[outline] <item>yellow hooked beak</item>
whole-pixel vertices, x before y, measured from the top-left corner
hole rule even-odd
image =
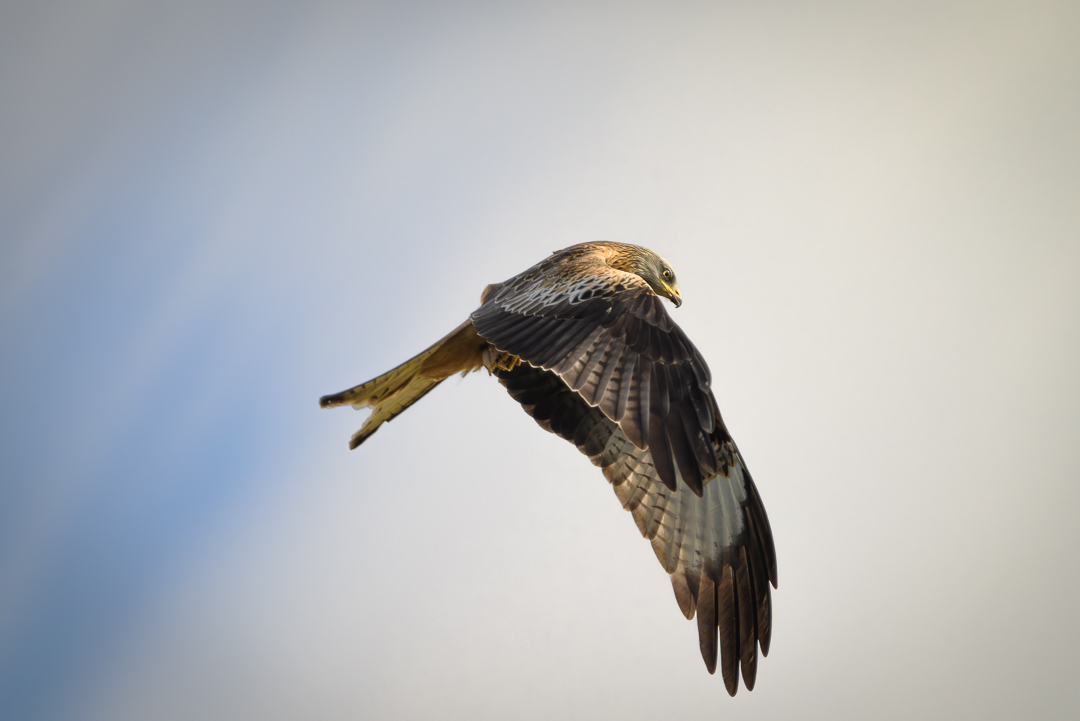
[[[677,283],[672,283],[670,284],[662,280],[661,282],[666,291],[667,289],[669,298],[677,308],[681,306],[682,302],[681,295],[678,288]]]

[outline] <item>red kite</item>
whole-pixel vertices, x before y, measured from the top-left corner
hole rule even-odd
[[[775,551],[769,523],[757,489],[723,421],[710,385],[712,376],[703,357],[668,314],[661,299],[682,305],[673,269],[661,256],[647,249],[622,243],[592,242],[565,248],[520,274],[483,290],[480,307],[458,328],[419,355],[376,379],[319,400],[322,408],[350,404],[373,412],[349,443],[352,449],[451,375],[486,368],[543,428],[575,444],[604,474],[671,577],[677,602],[686,619],[697,617],[701,652],[710,674],[715,672],[719,647],[722,674],[728,694],[736,694],[740,670],[748,691],[754,686],[759,648],[767,656],[771,633],[771,585],[777,586]]]

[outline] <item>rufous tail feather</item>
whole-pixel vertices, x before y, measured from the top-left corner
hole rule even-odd
[[[355,409],[372,408],[372,413],[350,440],[350,449],[355,449],[377,430],[383,423],[391,420],[425,395],[446,378],[457,372],[466,373],[480,368],[483,364],[484,353],[487,343],[476,332],[471,321],[467,321],[445,337],[413,358],[384,374],[347,390],[320,398],[320,406],[325,408],[351,404]]]

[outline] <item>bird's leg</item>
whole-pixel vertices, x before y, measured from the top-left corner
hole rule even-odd
[[[519,357],[508,353],[502,353],[496,357],[492,364],[493,368],[495,368],[506,371],[511,371],[518,365],[520,365],[521,361]]]

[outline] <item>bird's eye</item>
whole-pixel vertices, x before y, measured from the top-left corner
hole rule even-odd
[[[662,273],[663,280],[668,281],[672,280],[673,276],[671,270],[665,269]]]

